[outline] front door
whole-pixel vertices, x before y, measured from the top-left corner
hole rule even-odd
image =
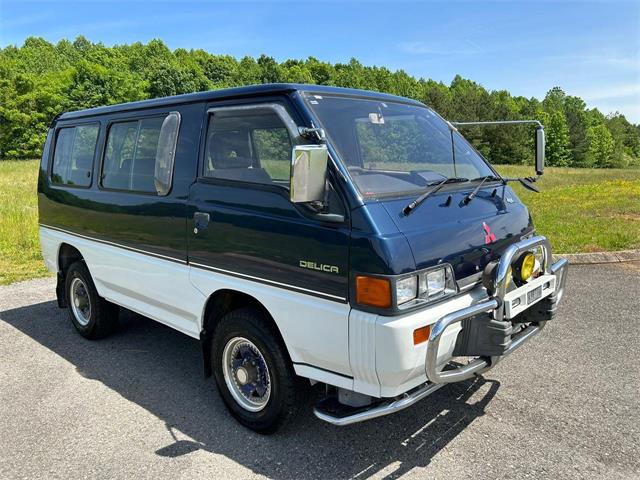
[[[297,128],[286,102],[282,99],[266,103],[237,106],[213,107],[207,112],[206,131],[198,179],[190,188],[189,259],[194,284],[207,295],[213,290],[231,284],[250,293],[268,291],[269,300],[257,299],[263,303],[278,298],[272,305],[265,305],[278,323],[294,323],[301,336],[313,336],[306,323],[315,321],[314,327],[337,339],[332,348],[324,350],[346,358],[348,331],[347,315],[333,323],[312,316],[327,316],[333,302],[347,312],[349,231],[348,219],[342,224],[327,224],[314,219],[307,207],[295,205],[289,200],[289,184],[291,149],[300,140],[297,136]],[[276,311],[282,311],[286,319],[278,320]],[[321,315],[316,308],[325,309]]]
[[[347,277],[349,228],[347,224],[324,224],[312,218],[311,213],[291,203],[289,199],[289,183],[291,148],[297,140],[286,123],[292,121],[282,103],[269,103],[235,108],[229,107],[210,110],[202,166],[199,177],[190,190],[191,215],[189,233],[189,260],[191,264],[209,267],[234,274],[247,276],[259,281],[326,298],[345,301],[347,297]]]

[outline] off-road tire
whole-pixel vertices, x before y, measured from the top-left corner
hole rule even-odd
[[[285,346],[270,320],[256,308],[241,308],[225,314],[216,327],[211,344],[211,365],[219,392],[226,406],[234,418],[246,427],[261,434],[272,434],[293,420],[305,401],[308,387],[302,379],[296,376]],[[241,406],[234,398],[225,381],[223,369],[223,352],[228,342],[235,337],[242,337],[253,343],[263,356],[269,372],[271,385],[271,393],[268,401],[262,410],[255,412],[249,411]]]

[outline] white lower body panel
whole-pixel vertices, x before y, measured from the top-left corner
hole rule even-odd
[[[348,353],[348,331],[349,305],[237,277],[216,272],[126,249],[122,247],[51,228],[40,226],[41,246],[46,265],[53,272],[58,272],[58,257],[61,244],[66,243],[78,249],[82,255],[101,296],[110,301],[167,325],[195,338],[199,338],[202,327],[204,308],[209,297],[220,289],[231,289],[250,295],[263,305],[273,318],[285,342],[297,374],[318,381],[351,389],[353,385]]]
[[[199,338],[202,310],[206,297],[192,285],[189,279],[189,266],[185,263],[181,263],[127,250],[121,247],[40,226],[40,238],[45,262],[51,271],[57,271],[58,254],[61,244],[66,243],[78,249],[82,255],[91,274],[99,294],[103,298],[167,325],[194,338]]]
[[[191,281],[201,292],[207,296],[221,289],[237,290],[250,295],[261,303],[275,320],[287,347],[297,373],[315,380],[335,384],[326,380],[328,374],[332,372],[351,377],[348,354],[348,328],[349,304],[332,301],[273,286],[228,275],[212,272],[201,268],[191,267]],[[303,363],[310,367],[319,367],[330,372],[319,373],[323,370],[305,368]],[[317,370],[315,376],[309,375]]]
[[[480,287],[456,297],[418,311],[399,316],[382,316],[356,310],[351,310],[349,324],[350,337],[349,351],[355,391],[377,397],[393,397],[403,393],[427,381],[425,369],[427,342],[417,345],[413,345],[413,331],[418,328],[432,324],[448,313],[471,305],[486,297],[486,292]],[[443,334],[438,355],[439,362],[444,366],[451,357],[461,326],[457,323],[448,328]]]

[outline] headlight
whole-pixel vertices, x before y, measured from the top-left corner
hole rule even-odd
[[[378,276],[374,277],[364,275],[356,277],[356,303],[363,305],[380,309],[404,310],[441,299],[456,293],[457,289],[451,265],[447,264],[425,270],[409,276]]]
[[[421,294],[425,294],[430,297],[441,295],[444,291],[446,287],[446,273],[444,268],[443,268],[420,275],[420,290]]]
[[[432,301],[442,297],[448,296],[456,292],[456,286],[453,275],[453,271],[449,265],[445,265],[425,272],[420,274],[419,289],[419,296],[428,300],[428,301]]]
[[[416,298],[417,296],[417,288],[418,282],[416,276],[412,276],[396,281],[396,301],[398,305],[404,304],[405,303]]]

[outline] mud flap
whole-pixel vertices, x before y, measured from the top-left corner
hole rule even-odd
[[[58,271],[57,276],[56,293],[58,308],[66,308],[67,304],[65,292],[65,277]]]

